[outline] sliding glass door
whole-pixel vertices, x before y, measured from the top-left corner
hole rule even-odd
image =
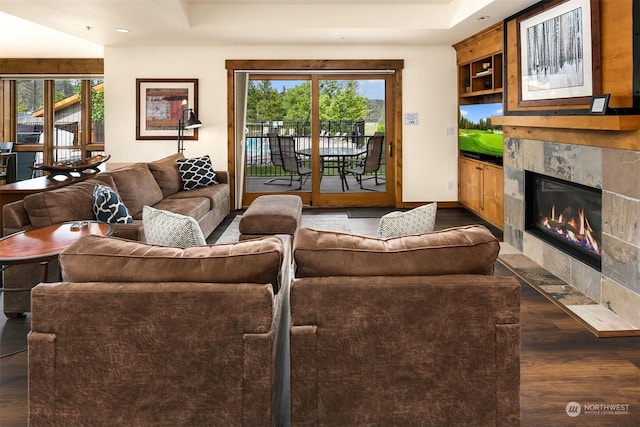
[[[392,109],[386,105],[393,94],[390,82],[391,74],[340,73],[302,74],[297,73],[273,75],[250,73],[247,92],[244,164],[245,178],[243,206],[261,194],[290,193],[300,194],[306,204],[319,206],[391,205],[395,203],[394,189],[391,184],[394,168],[392,147],[393,121],[387,116]]]

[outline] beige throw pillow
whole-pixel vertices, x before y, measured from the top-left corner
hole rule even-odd
[[[404,212],[392,212],[381,217],[378,229],[378,237],[384,239],[427,233],[433,231],[435,222],[437,207],[435,202]]]
[[[155,209],[149,206],[144,206],[142,217],[146,243],[156,245],[183,248],[206,245],[206,241],[201,229],[196,220],[191,217],[167,211]]]

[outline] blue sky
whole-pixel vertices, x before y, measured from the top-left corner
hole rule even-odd
[[[460,111],[462,116],[474,123],[479,123],[480,118],[487,118],[493,116],[499,116],[503,115],[503,107],[501,103],[493,103],[491,104],[480,104],[464,105],[460,105]]]
[[[384,99],[384,90],[385,84],[384,80],[379,79],[375,80],[358,80],[358,93],[368,99]],[[272,80],[272,87],[279,91],[283,88],[290,88],[298,85],[302,82],[299,80]]]

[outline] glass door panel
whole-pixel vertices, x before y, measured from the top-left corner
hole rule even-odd
[[[288,75],[275,76],[255,75],[250,77],[247,98],[245,140],[245,187],[242,204],[247,205],[260,194],[281,193],[300,193],[304,203],[316,206],[342,206],[391,205],[395,203],[394,189],[387,177],[393,174],[393,163],[387,162],[391,147],[386,134],[393,135],[393,129],[388,128],[390,109],[386,105],[393,96],[391,88],[392,75],[346,75],[335,74]],[[294,146],[292,150],[280,150],[278,145],[284,142]],[[288,165],[284,156],[292,151],[294,158]]]
[[[311,149],[311,84],[309,79],[292,79],[265,78],[250,80],[248,88],[245,145],[245,174],[246,178],[245,193],[270,193],[295,192],[310,193],[312,188],[312,159],[310,155]]]
[[[372,78],[362,79],[348,79],[337,80],[321,79],[319,83],[319,107],[320,147],[319,154],[321,165],[321,193],[333,193],[386,192],[384,135],[386,119],[385,114],[385,80]]]

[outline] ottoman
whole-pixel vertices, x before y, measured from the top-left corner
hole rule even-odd
[[[302,212],[302,199],[296,195],[263,195],[254,200],[242,216],[239,224],[240,240],[244,240],[258,237],[269,236],[277,234],[288,234],[292,236],[295,232],[300,224]]]

